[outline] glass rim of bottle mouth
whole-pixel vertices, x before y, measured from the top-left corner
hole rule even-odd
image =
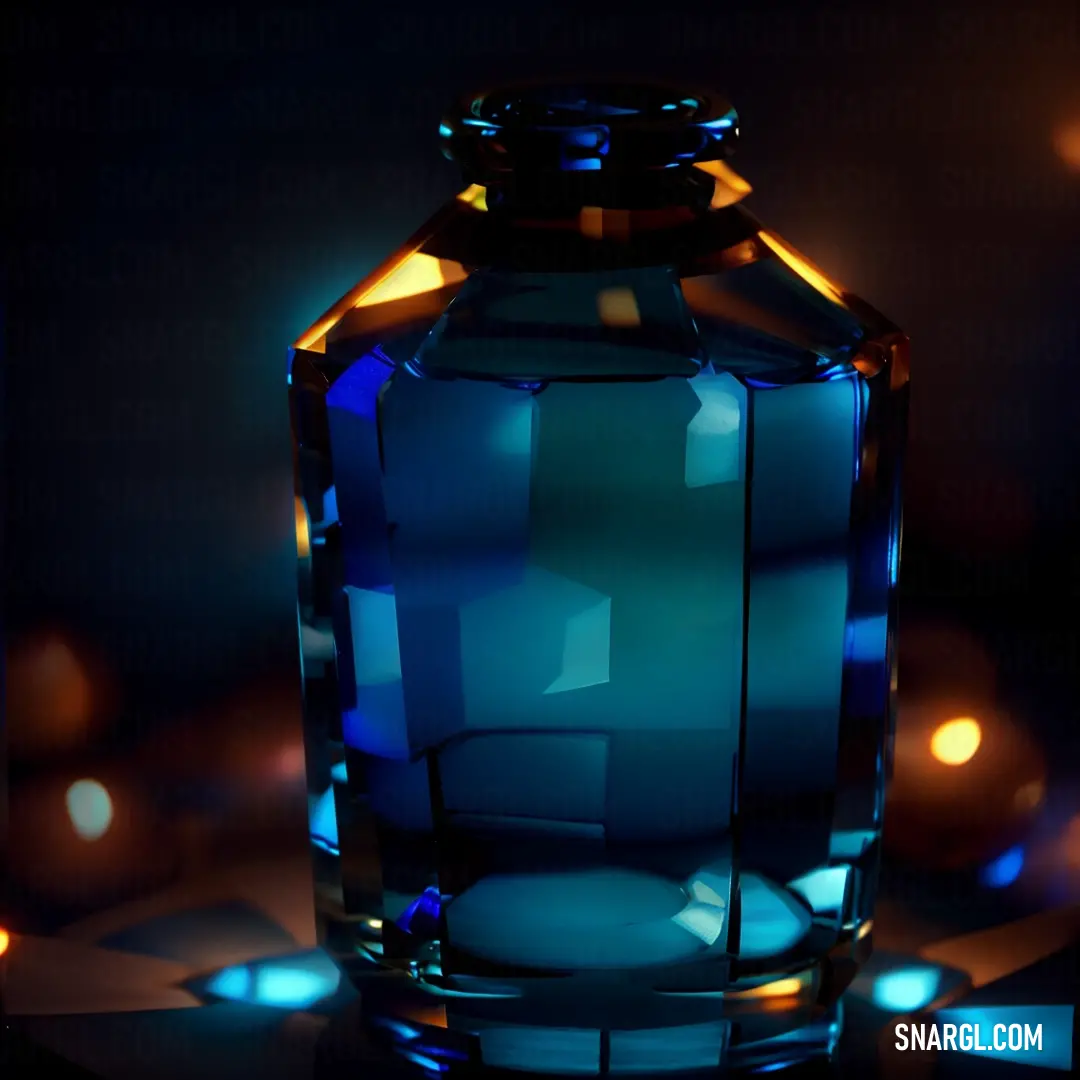
[[[688,123],[705,124],[723,119],[734,111],[728,97],[717,90],[691,88],[660,81],[633,79],[606,79],[589,77],[575,80],[519,80],[460,95],[450,112],[498,127],[530,127],[551,124],[570,126],[589,126],[596,123],[628,128],[651,126],[668,129],[685,127]]]
[[[727,158],[739,136],[739,117],[725,95],[715,91],[698,91],[662,83],[589,79],[572,82],[528,81],[460,95],[444,116],[438,128],[443,156],[460,164],[468,180],[488,185],[511,176],[577,174],[599,180],[611,176],[639,175]]]

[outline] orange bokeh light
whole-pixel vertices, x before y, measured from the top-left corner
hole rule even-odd
[[[299,743],[287,745],[276,754],[276,772],[282,779],[291,780],[303,778],[305,769],[305,758],[303,745]]]
[[[5,696],[10,747],[16,756],[29,756],[70,748],[85,740],[97,704],[93,672],[63,635],[54,632],[36,636],[11,648],[7,655],[7,680]]]
[[[1021,785],[1015,792],[1013,802],[1014,807],[1021,812],[1033,811],[1039,807],[1045,799],[1046,789],[1044,781],[1040,780],[1034,780]]]
[[[1054,136],[1054,147],[1062,161],[1071,168],[1080,171],[1080,119],[1060,128]]]
[[[982,739],[981,728],[977,720],[969,717],[961,717],[944,722],[933,733],[930,743],[931,754],[941,763],[952,766],[960,766],[970,761],[978,749]]]
[[[10,944],[10,934],[4,929],[0,927],[0,956],[3,956],[7,951]]]
[[[1080,868],[1080,814],[1070,821],[1065,830],[1063,838],[1063,852],[1064,860],[1070,868]]]

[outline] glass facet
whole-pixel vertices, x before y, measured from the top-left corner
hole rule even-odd
[[[295,343],[288,365],[297,479],[299,606],[312,838],[321,939],[360,987],[371,1032],[421,1067],[443,1071],[478,1066],[583,1075],[751,1068],[834,1054],[840,1026],[838,998],[869,951],[884,792],[893,728],[900,465],[907,402],[907,337],[758,222],[740,204],[749,187],[719,159],[716,133],[739,129],[727,104],[681,91],[642,98],[618,89],[559,98],[560,144],[510,95],[480,97],[439,130],[474,182]],[[669,146],[633,127],[648,108],[673,115]],[[495,169],[485,138],[501,140],[517,179]],[[675,157],[665,176],[645,153]],[[527,170],[572,183],[528,183]]]

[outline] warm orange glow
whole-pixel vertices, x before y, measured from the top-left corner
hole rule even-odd
[[[294,500],[295,510],[295,525],[298,556],[306,559],[311,553],[310,530],[308,515],[303,500],[297,495]]]
[[[740,242],[724,250],[719,254],[720,264],[720,269],[732,269],[753,263],[760,257],[761,253],[756,243],[752,238]]]
[[[57,726],[68,728],[81,727],[85,722],[90,710],[91,688],[89,678],[71,648],[60,639],[52,639],[43,645],[37,659],[36,677],[41,680],[42,689],[46,689],[51,699],[47,707],[55,715]]]
[[[715,182],[713,194],[709,208],[718,209],[731,205],[740,201],[753,190],[751,185],[724,162],[720,161],[698,162],[695,167],[713,177]]]
[[[305,762],[303,745],[295,744],[281,748],[276,757],[276,771],[279,776],[287,780],[294,780],[304,776]]]
[[[598,291],[597,297],[597,308],[602,323],[607,326],[616,327],[633,327],[641,325],[641,318],[634,291],[627,287],[613,287]]]
[[[382,286],[418,254],[438,228],[433,222],[428,222],[423,232],[416,234],[393,255],[357,284],[314,323],[295,341],[292,347],[322,354],[326,352],[326,336],[348,312],[367,303],[377,303],[385,300],[416,295],[428,290],[411,287],[394,297],[383,295],[377,300],[368,300],[369,296]],[[457,203],[464,203],[474,209],[486,210],[486,190],[478,185],[472,185],[457,195],[457,200],[449,205],[452,210]],[[464,279],[465,272],[457,263],[443,261],[440,268],[443,278],[435,287],[445,284],[453,284]]]
[[[34,754],[53,751],[75,745],[85,738],[97,704],[92,672],[62,636],[52,634],[15,646],[8,654],[6,696],[9,742],[15,754]]]
[[[595,206],[583,206],[579,215],[579,228],[582,234],[588,238],[598,240],[603,238],[603,209]]]
[[[415,296],[464,281],[468,274],[459,263],[434,257],[421,252],[415,252],[379,281],[353,305],[360,308]]]
[[[1059,129],[1054,138],[1055,149],[1062,161],[1071,168],[1080,170],[1080,121],[1075,121]]]
[[[634,228],[650,228],[648,212],[632,212],[625,210],[609,209],[593,206],[583,206],[578,215],[578,228],[582,235],[595,240],[607,239],[625,241],[629,240]]]
[[[486,188],[480,185],[473,184],[458,194],[456,198],[477,210],[483,212],[487,211],[486,196]]]
[[[1018,788],[1015,793],[1013,802],[1016,809],[1022,812],[1036,809],[1043,801],[1045,797],[1045,783],[1041,780],[1036,780],[1027,783]]]
[[[1036,914],[920,947],[916,954],[931,963],[968,973],[974,990],[998,982],[1011,975],[1074,945],[1080,932],[1080,908],[1075,904],[1065,904]]]
[[[829,279],[822,271],[807,260],[778,236],[762,229],[758,234],[759,238],[792,270],[808,284],[828,299],[837,304],[846,307],[843,287]]]
[[[8,950],[10,942],[10,934],[4,929],[0,927],[0,956],[3,956]]]
[[[1063,838],[1063,855],[1065,863],[1072,868],[1080,868],[1080,814],[1071,820],[1065,830]]]
[[[579,228],[582,234],[588,238],[598,240],[603,239],[604,232],[603,224],[605,211],[601,207],[593,206],[582,206],[579,216]]]
[[[939,761],[946,765],[955,766],[963,765],[972,759],[979,747],[982,737],[981,728],[977,720],[967,717],[962,717],[947,721],[936,729],[931,737],[930,748],[932,755]]]
[[[767,255],[768,250],[757,241],[756,237],[751,237],[718,251],[713,251],[695,260],[686,268],[683,280],[692,280],[699,277],[709,277],[750,264]],[[714,282],[711,287],[715,292],[719,284]]]
[[[417,1006],[411,1008],[405,1013],[406,1017],[414,1023],[431,1027],[448,1028],[445,1006],[433,1006],[427,1007]]]
[[[738,1000],[751,1000],[786,998],[800,994],[809,985],[809,980],[805,977],[787,977],[744,990],[730,992],[725,996]]]

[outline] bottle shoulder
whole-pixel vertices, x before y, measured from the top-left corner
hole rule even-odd
[[[517,381],[568,378],[645,378],[692,374],[705,367],[780,383],[817,378],[846,364],[873,374],[889,361],[904,336],[892,322],[829,276],[740,205],[723,206],[688,219],[637,223],[580,215],[578,222],[519,222],[484,209],[483,189],[471,188],[452,200],[300,337],[295,345],[330,386],[350,365],[377,347],[391,363],[431,377],[467,377]]]

